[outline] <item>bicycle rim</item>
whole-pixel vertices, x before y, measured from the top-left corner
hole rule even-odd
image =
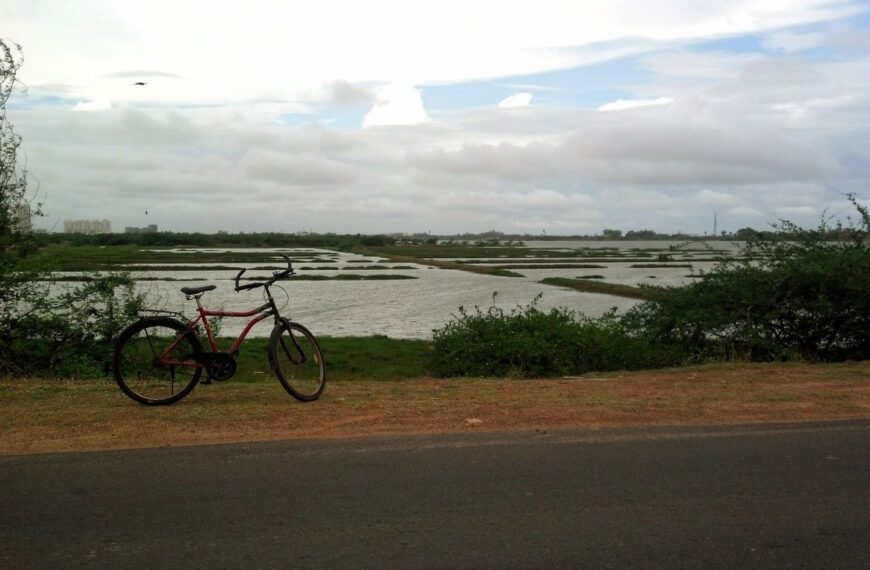
[[[295,323],[285,324],[274,331],[270,343],[270,360],[276,375],[288,393],[301,401],[310,401],[318,399],[325,386],[326,377],[324,360],[319,345],[314,337],[307,329]]]
[[[116,349],[115,360],[116,381],[126,394],[135,400],[145,404],[168,404],[179,400],[192,390],[203,371],[197,365],[197,354],[201,351],[190,334],[182,336],[183,331],[165,321],[164,323],[150,323],[129,329],[128,334]],[[172,363],[162,363],[159,358],[162,354],[164,360]]]

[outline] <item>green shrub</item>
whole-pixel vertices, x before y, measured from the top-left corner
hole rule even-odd
[[[460,307],[458,314],[442,328],[433,331],[433,371],[440,376],[525,377],[543,377],[611,370],[653,368],[676,364],[683,358],[681,353],[645,339],[629,336],[614,311],[596,319],[584,316],[562,308],[553,309],[548,312],[539,310],[533,303],[507,312],[494,306],[485,311],[478,308],[471,313]]]
[[[55,295],[50,295],[50,284],[36,282],[33,289],[13,307],[4,307],[0,320],[0,373],[12,375],[43,375],[57,377],[101,377],[110,373],[113,338],[127,322],[133,319],[141,305],[141,296],[134,291],[135,283],[127,276],[118,275],[106,276],[95,275],[93,280]]]
[[[457,316],[434,334],[434,372],[444,376],[548,376],[610,370],[648,368],[720,359],[762,361],[800,359],[813,361],[862,360],[870,356],[870,213],[852,196],[848,196],[860,215],[845,231],[840,225],[833,231],[826,219],[815,229],[804,229],[786,221],[776,226],[778,233],[758,233],[740,259],[723,261],[701,280],[679,288],[649,287],[648,301],[638,304],[621,317],[612,312],[593,319],[561,308],[543,312],[533,304],[507,312],[495,307],[468,312],[461,308]]]
[[[861,217],[846,233],[846,239],[831,240],[831,231],[824,219],[818,228],[807,230],[785,221],[779,225],[780,234],[773,239],[762,236],[748,246],[748,260],[723,262],[702,280],[680,288],[658,288],[659,296],[628,311],[624,322],[637,335],[681,346],[698,359],[717,358],[759,360],[801,359],[815,361],[858,360],[870,358],[870,219],[866,209],[850,196]]]

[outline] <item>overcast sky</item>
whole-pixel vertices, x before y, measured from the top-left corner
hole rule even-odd
[[[47,213],[35,226],[61,231],[64,219],[109,218],[115,231],[148,224],[175,231],[470,232],[497,230],[509,233],[590,234],[609,228],[710,233],[716,213],[720,229],[765,228],[779,217],[814,226],[823,212],[849,214],[842,192],[870,199],[870,2],[853,0],[493,1],[437,1],[196,2],[181,0],[3,0],[0,4],[0,37],[21,44],[25,60],[20,76],[28,90],[11,98],[7,114],[24,140],[27,164]]]

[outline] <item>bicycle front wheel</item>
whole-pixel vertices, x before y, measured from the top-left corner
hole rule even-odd
[[[325,388],[326,378],[325,362],[319,345],[314,335],[303,326],[283,318],[272,331],[268,349],[270,364],[277,377],[287,392],[298,400],[306,402],[318,399]]]
[[[115,344],[114,361],[114,373],[116,381],[123,392],[132,399],[146,405],[163,405],[175,402],[186,396],[197,384],[202,373],[201,363],[203,350],[201,342],[193,332],[186,332],[186,327],[179,321],[166,317],[140,319],[122,331]]]

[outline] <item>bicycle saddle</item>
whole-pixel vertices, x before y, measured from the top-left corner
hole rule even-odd
[[[216,289],[216,285],[204,285],[206,286],[194,287],[183,287],[180,291],[186,295],[193,295],[202,293]]]

